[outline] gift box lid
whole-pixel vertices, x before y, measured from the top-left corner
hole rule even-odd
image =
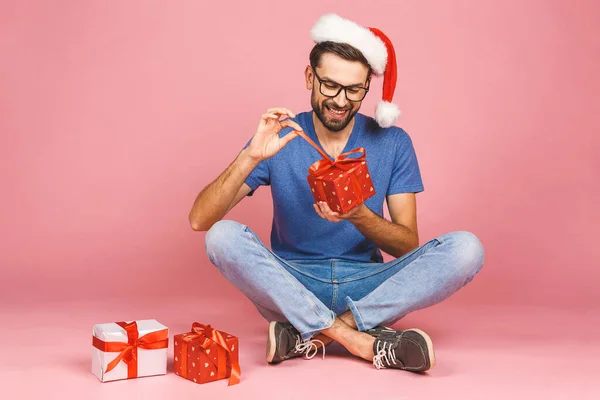
[[[93,326],[93,335],[98,338],[106,342],[116,342],[127,341],[127,332],[121,327],[114,322],[109,323],[97,324]],[[148,320],[137,320],[135,321],[138,327],[139,336],[141,337],[149,333],[169,328],[153,319]],[[124,321],[129,323],[134,321]]]

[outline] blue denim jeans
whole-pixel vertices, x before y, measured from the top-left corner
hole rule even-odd
[[[336,316],[350,310],[360,332],[381,324],[390,325],[413,311],[434,305],[447,298],[473,279],[483,266],[484,252],[482,244],[473,233],[462,231],[453,232],[435,238],[397,259],[384,263],[372,263],[352,262],[336,259],[322,260],[284,260],[271,251],[248,227],[233,221],[223,220],[216,223],[206,234],[205,243],[208,258],[234,286],[253,302],[263,317],[269,321],[289,321],[301,333],[303,341],[331,326]]]

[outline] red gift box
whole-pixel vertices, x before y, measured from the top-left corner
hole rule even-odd
[[[206,383],[230,377],[228,386],[239,384],[241,371],[239,366],[238,337],[214,329],[209,325],[204,325],[194,322],[190,332],[174,336],[174,368],[175,374],[197,383]]]
[[[323,157],[309,167],[307,179],[314,198],[316,202],[325,201],[333,212],[346,213],[359,205],[376,193],[366,162],[366,149],[358,148],[348,152],[340,154],[333,162],[327,154],[323,151],[303,132],[299,132],[299,135],[309,142]],[[361,157],[350,157],[358,153],[362,153]]]

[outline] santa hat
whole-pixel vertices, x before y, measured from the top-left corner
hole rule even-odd
[[[393,126],[400,113],[398,106],[392,102],[397,78],[397,67],[394,48],[388,37],[376,28],[368,28],[361,26],[354,22],[343,18],[335,14],[326,14],[320,18],[311,30],[311,39],[317,43],[328,41],[348,44],[356,48],[365,56],[375,75],[379,76],[383,75],[383,87],[382,100],[378,102],[375,114],[375,119],[380,126],[385,127]]]

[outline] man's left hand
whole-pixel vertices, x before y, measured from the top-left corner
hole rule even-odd
[[[349,220],[364,210],[365,205],[362,203],[358,206],[345,213],[341,214],[337,212],[332,211],[326,202],[318,202],[317,204],[313,204],[314,209],[320,217],[327,220],[331,222],[339,222],[343,220]]]

